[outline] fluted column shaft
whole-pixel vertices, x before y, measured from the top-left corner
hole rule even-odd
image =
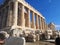
[[[41,30],[43,30],[43,21],[41,16]]]
[[[43,18],[44,26],[44,32],[45,30],[45,20]]]
[[[14,20],[13,25],[17,25],[17,21],[18,11],[18,1],[15,1],[14,4],[14,11],[13,15],[14,19],[13,22]]]
[[[31,26],[30,21],[30,10],[28,8],[28,26],[31,27],[30,24]]]
[[[41,25],[42,25],[41,21],[42,23],[41,18],[40,16],[40,25],[38,26],[40,26],[40,30],[42,30],[42,26]]]
[[[39,28],[38,23],[38,15],[36,15],[36,28],[38,29]]]
[[[34,12],[32,12],[32,26],[34,29]]]
[[[25,24],[24,15],[24,6],[22,4],[22,9],[21,20],[21,24],[24,28]]]

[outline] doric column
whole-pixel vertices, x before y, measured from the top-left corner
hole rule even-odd
[[[34,24],[34,12],[32,12],[32,27],[33,29],[35,25]]]
[[[45,30],[47,30],[46,27],[46,21],[45,24]]]
[[[40,19],[40,26],[39,24],[40,27],[40,31],[41,29],[41,17],[39,17]]]
[[[36,28],[38,29],[39,28],[38,23],[38,15],[36,15]]]
[[[43,30],[43,25],[42,16],[41,19],[41,30]]]
[[[22,9],[21,20],[21,26],[23,26],[24,28],[25,24],[24,15],[24,6],[22,4]]]
[[[42,17],[40,17],[41,24],[40,22],[41,26],[41,31],[42,29]]]
[[[38,30],[39,28],[39,15],[38,17]]]
[[[44,19],[42,17],[42,28],[44,31]]]
[[[44,26],[43,21],[43,17],[42,20],[42,29],[44,28],[43,24]]]
[[[41,21],[42,25],[42,31],[43,29],[43,18],[41,18],[42,23]]]
[[[11,20],[12,18],[11,19],[12,13],[12,11],[10,5],[11,7],[10,3],[11,4],[10,2],[9,7],[8,18],[8,22],[7,26],[11,26]]]
[[[44,26],[44,32],[45,30],[45,20],[43,18]]]
[[[18,1],[16,1],[18,0],[14,1],[14,11],[13,15],[14,19],[13,22],[14,20],[13,25],[17,25],[17,21],[18,11]]]
[[[31,24],[30,23],[30,9],[28,9],[28,22],[29,28]]]
[[[43,28],[45,31],[44,27],[45,29],[44,18],[43,20]]]

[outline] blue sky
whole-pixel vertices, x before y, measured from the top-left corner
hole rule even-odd
[[[55,22],[54,23],[59,26],[57,26],[59,30],[60,28],[60,0],[26,0],[26,2],[27,2],[36,9],[46,18],[47,25],[48,24],[51,22]],[[4,0],[0,0],[0,5],[3,1]]]
[[[26,0],[26,2],[27,2],[40,12],[46,19],[47,24],[49,24],[51,22],[55,23],[57,26],[56,25],[57,28],[55,29],[60,29],[60,0]]]

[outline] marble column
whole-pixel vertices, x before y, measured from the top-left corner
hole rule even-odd
[[[44,24],[44,31],[45,29],[45,20],[43,20]]]
[[[40,18],[40,26],[39,24],[40,28],[41,31],[42,28],[41,23],[42,25],[41,20],[41,16]]]
[[[9,26],[13,25],[11,23],[12,17],[11,19],[12,15],[12,11],[10,6],[11,6],[10,4],[9,9],[8,20],[8,26]]]
[[[22,4],[22,8],[21,19],[21,26],[25,27],[25,23],[24,16],[24,6]]]
[[[30,24],[31,26],[30,21],[30,9],[28,9],[28,25],[30,29]]]
[[[41,31],[42,29],[42,16],[41,18]]]
[[[42,28],[44,31],[44,19],[42,17]]]
[[[39,28],[38,23],[38,15],[36,15],[36,29],[38,29]]]
[[[35,25],[34,24],[34,12],[32,12],[32,27],[33,29]]]
[[[13,15],[14,19],[13,22],[14,20],[13,25],[17,25],[17,21],[18,11],[18,1],[14,1],[14,11]]]
[[[43,29],[43,17],[42,19],[42,31]]]
[[[41,30],[43,30],[43,21],[41,16]]]
[[[45,24],[45,30],[47,30],[46,27],[46,21]]]
[[[45,27],[44,22],[44,18],[43,21],[43,30],[46,30],[44,29]]]

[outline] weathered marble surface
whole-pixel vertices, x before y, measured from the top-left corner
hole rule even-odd
[[[25,45],[25,38],[21,37],[17,38],[19,37],[11,37],[5,40],[5,44],[3,45]]]

